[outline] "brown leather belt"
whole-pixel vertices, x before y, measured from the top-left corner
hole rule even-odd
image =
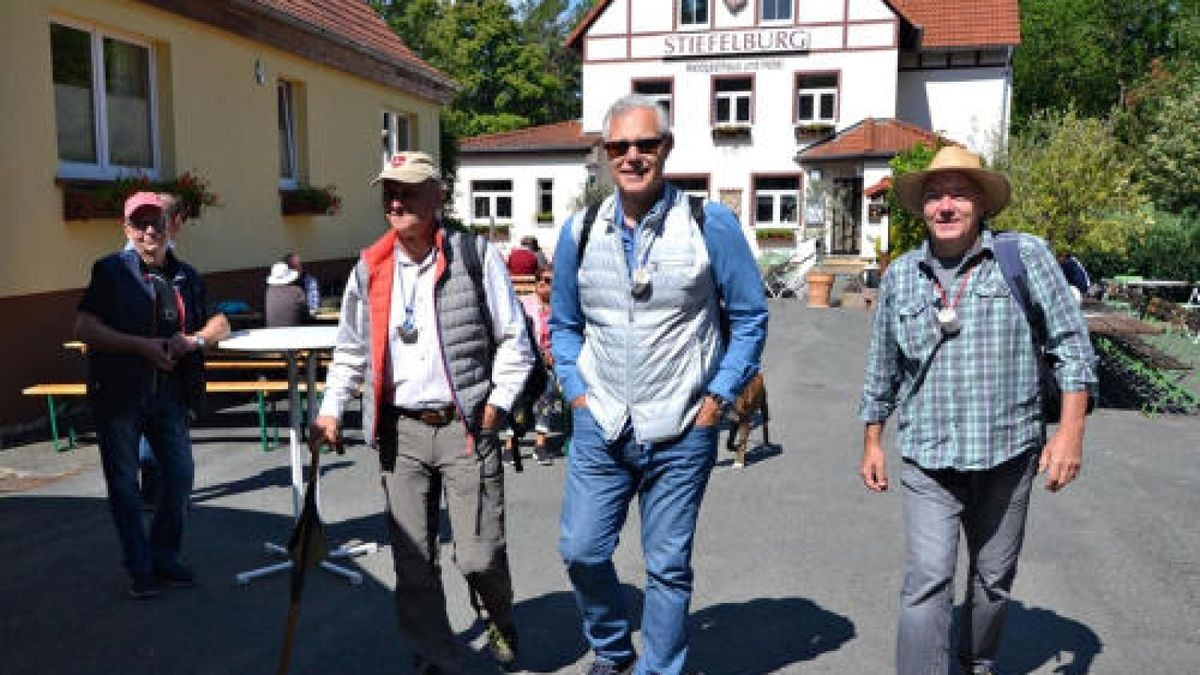
[[[421,422],[429,426],[436,427],[441,427],[447,425],[456,419],[457,416],[455,407],[451,405],[443,408],[409,409],[393,407],[397,414],[403,417]]]

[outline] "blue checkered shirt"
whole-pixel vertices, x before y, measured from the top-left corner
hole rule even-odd
[[[979,258],[956,307],[962,331],[943,340],[935,313],[943,304],[932,274],[928,244],[899,258],[887,270],[880,287],[859,414],[864,423],[884,423],[899,406],[898,439],[902,456],[927,469],[981,470],[991,468],[1045,442],[1040,409],[1037,364],[1031,328],[1009,289],[993,253],[991,231],[983,231]],[[1096,357],[1090,343],[1085,321],[1052,254],[1041,239],[1021,234],[1018,248],[1026,268],[1031,301],[1044,315],[1047,328],[1047,350],[1058,358],[1054,373],[1062,391],[1097,391]],[[959,290],[957,286],[945,292],[952,299]]]

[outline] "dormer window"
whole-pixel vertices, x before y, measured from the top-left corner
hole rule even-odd
[[[790,22],[792,18],[793,0],[760,0],[761,4],[761,20],[764,22]]]
[[[681,26],[707,26],[709,23],[709,13],[708,0],[680,0],[680,20],[679,22]]]

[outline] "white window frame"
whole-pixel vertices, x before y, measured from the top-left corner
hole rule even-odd
[[[281,77],[276,84],[276,115],[280,114],[278,108],[281,100],[286,107],[284,114],[284,124],[279,141],[287,153],[291,169],[291,175],[284,174],[284,167],[280,166],[279,187],[283,189],[295,189],[299,183],[299,174],[296,127],[295,82]],[[286,96],[280,98],[281,92],[286,92]]]
[[[796,118],[795,122],[799,124],[820,123],[836,124],[839,110],[839,95],[840,75],[832,73],[801,73],[796,76]],[[832,77],[835,81],[832,87],[801,87],[801,80],[807,77]],[[833,95],[833,111],[831,116],[827,118],[820,115],[820,108],[821,98],[825,95]],[[813,114],[810,118],[801,117],[801,98],[811,98]]]
[[[509,179],[477,179],[471,181],[471,224],[489,222],[494,215],[495,223],[513,223],[513,181]],[[497,213],[497,205],[500,197],[507,197],[509,201],[509,207],[510,215],[502,218]],[[476,185],[482,183],[491,183],[494,182],[508,182],[508,189],[477,189]],[[476,210],[476,199],[486,199],[488,204],[488,213],[483,215],[478,214]]]
[[[775,228],[782,227],[796,227],[800,226],[800,220],[804,205],[799,187],[800,179],[796,177],[796,187],[788,189],[778,188],[766,188],[760,189],[757,184],[760,180],[775,178],[785,178],[782,176],[755,176],[754,181],[754,221],[755,227]],[[795,201],[795,220],[789,221],[780,220],[781,205],[783,196],[791,196]],[[764,196],[772,199],[772,219],[768,221],[758,219],[758,200]]]
[[[691,28],[708,27],[711,22],[711,18],[712,9],[710,0],[696,0],[704,5],[704,21],[685,21],[684,12],[684,5],[687,0],[681,0],[678,4],[678,25],[682,28]]]
[[[160,177],[161,151],[158,116],[157,66],[155,49],[150,42],[125,33],[104,29],[74,20],[52,17],[49,23],[88,33],[91,39],[93,110],[93,131],[96,144],[96,163],[89,163],[58,160],[57,176],[64,178],[95,179],[112,179],[123,175],[140,174],[156,180]],[[146,50],[148,55],[149,103],[149,120],[152,167],[142,167],[111,164],[109,160],[108,118],[103,45],[105,39],[118,40]],[[46,37],[49,46],[49,30]],[[57,131],[57,110],[55,121]]]
[[[387,166],[392,156],[399,152],[413,149],[412,136],[413,120],[411,114],[392,110],[383,110],[384,125],[381,131],[382,139],[382,165]],[[402,119],[404,124],[403,134],[399,133],[399,123]]]
[[[551,214],[551,221],[553,221],[554,207],[554,178],[537,178],[537,215],[547,212]],[[549,209],[542,209],[543,201],[548,198],[551,205]]]
[[[653,100],[667,112],[668,120],[673,122],[674,107],[673,103],[674,91],[674,78],[645,78],[643,79],[634,79],[631,83],[631,91],[642,95]],[[638,91],[639,86],[654,84],[663,84],[667,84],[669,91],[664,93],[647,93]]]
[[[780,0],[759,0],[759,10],[760,22],[765,25],[790,24],[793,20],[794,13],[795,9],[794,4],[794,0],[784,0],[787,8],[787,16],[785,17],[770,19],[766,18],[766,9],[765,5],[768,1],[776,5]]]
[[[754,92],[754,77],[744,76],[718,78],[713,80],[712,119],[714,125],[749,125],[753,122],[754,112],[753,100]],[[718,83],[745,79],[749,84],[749,89],[744,90],[722,91],[717,90]],[[718,102],[723,99],[727,99],[729,103],[728,107],[730,119],[720,119]],[[737,119],[737,105],[740,100],[746,100],[747,119]]]

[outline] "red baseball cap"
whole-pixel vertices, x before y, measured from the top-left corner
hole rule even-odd
[[[162,211],[164,210],[164,205],[162,201],[155,192],[141,191],[132,195],[125,201],[124,208],[124,218],[128,221],[138,209],[145,207],[152,207]]]

